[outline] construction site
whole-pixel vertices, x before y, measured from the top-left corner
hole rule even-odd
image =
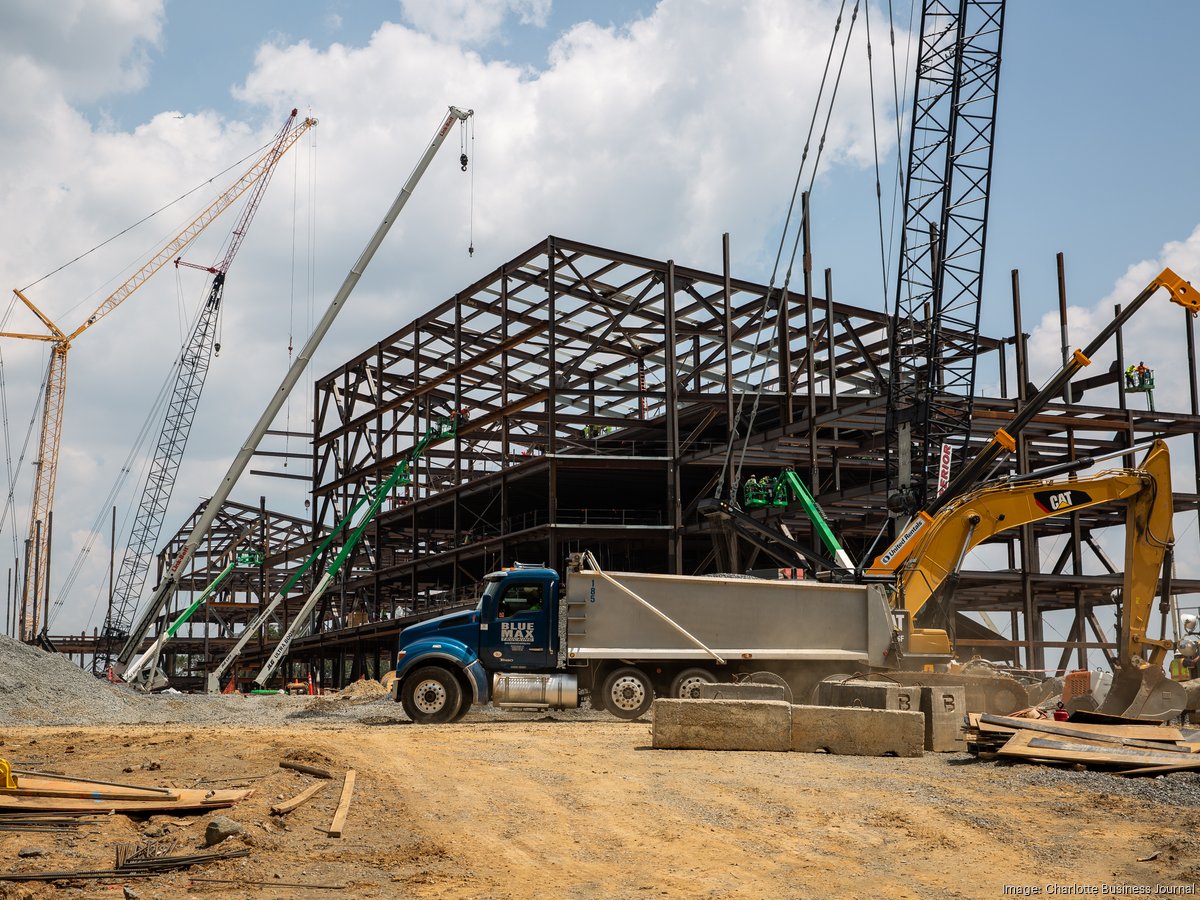
[[[823,220],[798,176],[773,273],[736,271],[730,233],[711,235],[723,264],[712,270],[555,234],[528,234],[528,247],[449,295],[421,295],[418,314],[310,381],[306,366],[348,300],[441,147],[460,135],[462,171],[469,170],[474,110],[451,106],[275,392],[255,384],[252,405],[267,404],[249,436],[228,435],[229,472],[181,523],[166,514],[215,347],[225,279],[278,164],[318,121],[295,110],[252,164],[71,331],[16,292],[47,333],[0,332],[0,340],[42,340],[50,346],[28,530],[8,591],[0,656],[0,898],[81,895],[406,896],[982,897],[1041,894],[1191,894],[1200,882],[1200,579],[1176,558],[1178,533],[1200,519],[1199,271],[1156,270],[1101,322],[1071,323],[1067,257],[1050,246],[1057,279],[1010,270],[1008,294],[984,293],[1005,0],[919,3],[891,309],[839,293],[834,269],[814,268],[811,246]],[[235,205],[237,225],[214,266],[210,291],[184,343],[125,551],[119,553],[115,506],[104,624],[72,631],[52,629],[54,507],[69,347]],[[1155,372],[1124,349],[1137,316],[1155,317],[1161,355],[1186,360],[1188,408],[1155,402]],[[240,494],[238,479],[282,458],[299,465],[303,510]],[[1061,357],[1033,359],[1026,292],[1056,298]],[[311,430],[280,429],[280,411],[292,392],[311,394]],[[983,334],[1002,308],[1009,329]]]

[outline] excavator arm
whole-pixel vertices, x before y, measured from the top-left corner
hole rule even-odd
[[[972,549],[1002,531],[1107,504],[1126,502],[1125,570],[1121,597],[1118,671],[1104,711],[1116,714],[1157,715],[1173,710],[1177,698],[1165,696],[1161,667],[1172,642],[1150,638],[1147,633],[1165,554],[1173,544],[1173,511],[1169,452],[1166,443],[1157,439],[1137,468],[1109,470],[1090,476],[1048,480],[1016,480],[986,485],[952,500],[930,519],[911,555],[897,573],[893,602],[911,625],[936,597],[947,621],[954,587],[965,557]],[[944,629],[912,627],[909,637],[909,652],[918,655],[952,654],[949,636]]]

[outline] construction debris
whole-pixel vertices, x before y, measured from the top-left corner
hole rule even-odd
[[[284,760],[279,763],[280,768],[289,769],[323,779],[333,779],[332,773],[325,769],[296,762],[289,760]]]
[[[351,768],[346,774],[340,800],[331,825],[327,833],[329,837],[341,837],[344,828],[350,805],[357,772]]]
[[[1064,721],[983,715],[970,715],[967,739],[969,752],[985,759],[1008,758],[1040,763],[1097,768],[1124,775],[1153,775],[1184,771],[1200,771],[1200,730],[1168,727],[1155,722],[1108,724],[1094,722]]]
[[[116,863],[114,868],[105,870],[73,870],[42,872],[18,872],[0,873],[0,881],[44,881],[77,880],[135,875],[145,875],[187,867],[205,862],[225,860],[248,856],[250,851],[245,848],[221,852],[203,852],[172,856],[163,852],[165,845],[151,844],[121,844],[116,847]],[[166,845],[165,850],[173,849],[173,845]]]
[[[108,812],[169,813],[227,807],[251,795],[252,790],[217,790],[183,789],[130,785],[76,778],[50,773],[33,773],[12,769],[11,785],[0,783],[0,811],[31,813],[104,813]]]
[[[280,816],[285,815],[306,802],[328,786],[329,781],[318,781],[308,787],[299,794],[290,799],[271,807],[272,815]]]

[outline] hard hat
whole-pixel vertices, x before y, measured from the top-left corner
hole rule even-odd
[[[1197,632],[1200,625],[1200,618],[1193,614],[1189,614],[1181,616],[1181,623],[1185,632],[1191,634]]]
[[[1177,648],[1178,655],[1188,660],[1194,659],[1200,655],[1200,638],[1195,635],[1188,635],[1178,641]]]

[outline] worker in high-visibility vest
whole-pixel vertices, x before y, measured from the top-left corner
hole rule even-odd
[[[1191,670],[1183,656],[1177,654],[1173,658],[1170,664],[1169,669],[1170,678],[1175,681],[1186,681],[1192,679]]]

